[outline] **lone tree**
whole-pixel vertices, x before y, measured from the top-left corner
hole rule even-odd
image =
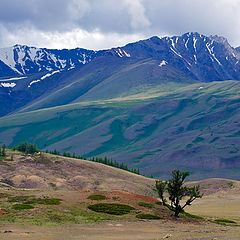
[[[177,217],[179,216],[179,213],[183,212],[183,210],[186,206],[191,205],[191,204],[195,199],[203,197],[201,193],[200,195],[200,185],[191,187],[184,186],[184,182],[187,176],[191,175],[190,174],[189,172],[182,172],[179,170],[173,170],[171,174],[172,178],[170,180],[166,181],[157,180],[156,183],[156,188],[163,205],[167,207],[172,211],[174,212],[174,216]],[[181,204],[181,200],[186,197],[186,199],[185,203]],[[169,203],[165,197],[165,193],[167,193],[169,201]]]

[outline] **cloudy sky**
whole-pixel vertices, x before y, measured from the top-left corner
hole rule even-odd
[[[70,48],[81,47],[91,49],[103,49],[117,46],[121,46],[127,43],[150,37],[154,35],[160,36],[173,35],[181,35],[186,32],[197,32],[208,35],[221,35],[226,37],[233,46],[240,46],[240,0],[0,0],[0,48],[10,46],[16,44],[23,44],[40,47],[55,48]]]

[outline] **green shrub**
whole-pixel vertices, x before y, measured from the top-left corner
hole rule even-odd
[[[8,202],[24,202],[26,201],[31,197],[33,196],[16,196],[14,197],[10,197],[8,198]]]
[[[162,205],[164,204],[160,201],[155,203],[158,205],[164,206]]]
[[[25,203],[30,204],[36,204],[51,205],[59,205],[61,203],[62,199],[49,198],[43,199],[40,198],[36,199],[37,198],[30,200]]]
[[[97,212],[101,212],[114,215],[121,215],[129,213],[130,211],[136,209],[132,207],[127,205],[114,203],[97,203],[99,204],[90,205],[87,207],[91,210]]]
[[[28,204],[16,204],[11,207],[15,210],[33,209],[34,207],[35,206]]]
[[[55,183],[50,182],[49,185],[50,186],[53,188],[56,188],[57,187]]]
[[[215,219],[217,220],[213,220],[212,222],[223,225],[230,224],[236,224],[236,222],[231,220],[225,219]]]
[[[26,142],[22,143],[21,143],[17,146],[12,149],[17,150],[21,152],[29,154],[33,154],[40,151],[35,145],[26,143]]]
[[[180,217],[185,218],[183,217],[193,218],[199,220],[204,220],[204,218],[199,216],[188,213],[184,211],[183,210],[180,214]]]
[[[153,204],[144,202],[138,202],[138,205],[141,206],[148,208],[152,208],[153,206]]]
[[[88,199],[93,200],[104,200],[107,198],[103,195],[90,195],[88,198]]]
[[[163,218],[161,217],[156,215],[148,214],[139,214],[135,216],[138,218],[141,219],[158,220]]]

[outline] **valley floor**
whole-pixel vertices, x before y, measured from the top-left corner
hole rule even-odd
[[[124,240],[158,240],[166,238],[166,235],[171,234],[171,236],[167,239],[190,240],[210,240],[214,239],[221,240],[240,240],[240,227],[236,227],[222,226],[210,223],[198,224],[184,224],[175,222],[175,223],[167,221],[140,221],[136,222],[111,222],[89,225],[74,225],[51,227],[29,226],[24,226],[6,225],[0,226],[0,240],[11,240],[15,239],[20,240]],[[4,233],[4,231],[13,231],[9,233]]]

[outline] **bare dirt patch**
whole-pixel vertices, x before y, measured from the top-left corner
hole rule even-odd
[[[8,214],[6,213],[8,212],[1,210],[0,210],[0,215]]]

